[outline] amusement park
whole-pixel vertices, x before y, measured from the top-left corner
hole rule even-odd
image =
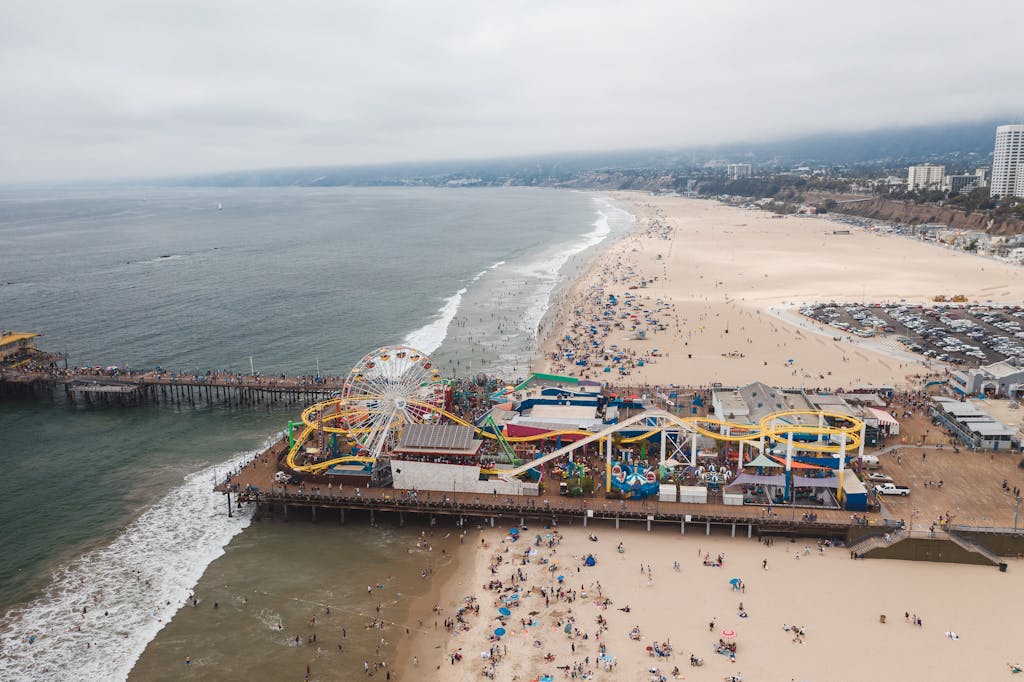
[[[600,383],[549,374],[534,374],[515,384],[481,376],[469,381],[445,378],[428,355],[404,345],[375,349],[352,367],[337,395],[308,406],[287,428],[287,443],[275,465],[274,488],[315,487],[369,494],[373,490],[416,495],[430,492],[527,498],[574,497],[606,506],[609,500],[637,500],[737,506],[749,505],[802,507],[804,513],[819,510],[868,511],[868,489],[857,475],[870,433],[882,428],[871,408],[836,402],[834,396],[820,404],[780,398],[771,409],[729,418],[735,410],[717,404],[737,397],[707,391],[646,393],[604,390]]]

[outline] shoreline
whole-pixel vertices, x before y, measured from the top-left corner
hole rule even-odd
[[[199,525],[204,518],[222,509],[218,498],[199,494],[217,472],[244,466],[264,452],[265,447],[236,454],[225,462],[200,469],[185,476],[181,484],[170,489],[159,500],[137,512],[129,523],[108,542],[100,543],[51,571],[48,582],[34,597],[5,610],[5,626],[0,636],[7,661],[15,666],[23,656],[34,662],[42,655],[57,656],[49,661],[49,671],[58,677],[68,663],[61,652],[99,645],[107,649],[105,659],[80,661],[75,669],[81,674],[101,676],[114,668],[126,678],[148,647],[185,604],[180,595],[193,590],[211,564],[223,555],[231,540],[243,532],[252,520],[252,509],[240,510],[232,520],[224,516],[221,523],[207,527]],[[174,546],[181,556],[181,546],[190,547],[192,560],[158,564],[151,559]],[[136,607],[143,602],[157,605],[151,612]],[[39,640],[38,646],[22,646],[26,637]],[[169,520],[166,511],[173,504],[178,514]],[[98,614],[101,609],[119,620],[108,620]],[[89,584],[88,594],[76,589],[82,584]],[[94,665],[92,674],[82,669],[82,665]],[[192,519],[192,526],[180,524],[182,518]],[[132,636],[124,637],[125,619]],[[197,533],[203,534],[207,543],[197,542]],[[55,602],[65,608],[54,610]]]
[[[558,275],[561,281],[557,282],[549,296],[546,307],[535,332],[535,340],[534,356],[529,363],[532,369],[542,354],[542,348],[559,328],[559,319],[564,316],[566,306],[579,282],[587,278],[593,270],[598,260],[618,243],[628,238],[634,232],[637,222],[637,216],[614,195],[589,193],[593,200],[607,202],[609,206],[630,216],[631,222],[630,228],[618,234],[612,231],[596,244],[570,256],[566,263],[560,270]],[[566,267],[572,265],[574,272],[562,272]],[[598,216],[603,213],[598,207]],[[580,259],[578,263],[573,263],[574,259]]]
[[[425,674],[426,668],[414,666],[413,661],[414,657],[424,664],[431,659],[433,650],[442,648],[446,645],[448,637],[444,628],[433,629],[431,622],[441,617],[435,612],[435,605],[443,605],[443,611],[458,602],[464,583],[465,567],[472,564],[472,543],[448,545],[450,559],[446,566],[446,574],[433,579],[427,592],[413,598],[406,611],[406,626],[413,634],[400,640],[395,650],[397,680],[414,680]],[[466,540],[472,535],[466,530]]]
[[[707,200],[638,194],[614,193],[638,219],[634,231],[599,253],[589,269],[571,286],[558,324],[542,345],[533,370],[628,386],[681,386],[742,385],[758,380],[772,385],[823,388],[858,386],[912,385],[916,375],[942,370],[925,358],[870,344],[856,343],[797,324],[779,312],[803,302],[848,298],[859,289],[862,301],[894,299],[927,300],[953,280],[969,297],[1003,299],[1024,283],[1023,269],[991,260],[980,270],[976,261],[928,243],[860,229],[843,236],[834,235],[827,221],[773,217]],[[989,290],[994,277],[1005,283],[999,293]],[[644,339],[632,338],[638,330],[647,333]]]

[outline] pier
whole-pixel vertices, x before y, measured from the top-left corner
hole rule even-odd
[[[651,530],[656,526],[673,526],[682,534],[710,535],[713,530],[747,538],[755,536],[831,537],[846,540],[851,528],[860,527],[852,522],[849,514],[836,510],[815,510],[816,521],[808,521],[788,512],[767,517],[761,509],[713,504],[691,504],[670,502],[554,497],[537,497],[509,495],[477,496],[466,493],[416,493],[392,489],[371,488],[359,490],[306,492],[293,490],[239,491],[236,502],[255,502],[259,514],[271,514],[287,519],[289,514],[300,512],[316,520],[331,518],[344,524],[347,511],[370,517],[371,524],[388,517],[403,526],[407,515],[426,518],[432,526],[441,517],[496,527],[503,525],[521,526],[532,523],[587,526],[594,523],[613,524],[615,528],[629,524]]]
[[[247,406],[276,405],[304,405],[329,397],[340,389],[343,379],[335,377],[302,377],[247,375],[219,373],[197,374],[153,370],[147,371],[53,370],[0,369],[0,395],[35,397],[51,396],[56,392],[63,392],[70,402],[106,405],[167,404],[183,405],[212,404]]]
[[[797,506],[772,509],[770,515],[765,507],[728,505],[719,503],[697,504],[648,500],[618,500],[599,496],[571,497],[554,494],[531,495],[479,494],[454,491],[415,491],[391,488],[337,486],[325,476],[307,477],[300,483],[278,484],[273,480],[289,442],[284,437],[235,474],[215,487],[227,497],[229,510],[247,503],[255,505],[257,517],[297,518],[344,523],[352,517],[402,525],[413,519],[433,525],[441,521],[462,525],[470,522],[493,527],[534,523],[588,527],[592,524],[641,527],[647,530],[670,526],[682,534],[728,533],[733,537],[771,536],[833,538],[847,542],[852,538],[896,528],[877,514],[852,515],[844,510]]]

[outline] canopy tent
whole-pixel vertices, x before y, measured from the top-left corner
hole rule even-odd
[[[899,434],[899,425],[898,421],[885,411],[881,409],[869,407],[869,411],[878,418],[880,424],[886,426],[892,434],[897,435]]]
[[[763,454],[759,454],[756,458],[745,464],[742,466],[749,467],[780,467],[782,465],[770,459]]]
[[[741,473],[729,483],[729,487],[740,485],[766,485],[783,486],[787,483],[785,474],[768,475],[757,475]]]
[[[730,482],[728,487],[747,485],[757,485],[778,486],[782,487],[786,485],[786,474],[766,475],[756,475],[741,473],[734,480]],[[797,476],[792,476],[794,487],[825,488],[838,489],[839,482],[837,477],[827,477],[821,478]]]
[[[839,479],[836,477],[827,477],[821,478],[811,477],[793,476],[793,483],[795,487],[827,488],[834,489],[839,489]]]

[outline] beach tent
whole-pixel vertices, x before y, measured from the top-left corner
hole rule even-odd
[[[588,555],[585,560],[584,563],[585,566],[592,567],[596,565],[596,561],[593,555]]]

